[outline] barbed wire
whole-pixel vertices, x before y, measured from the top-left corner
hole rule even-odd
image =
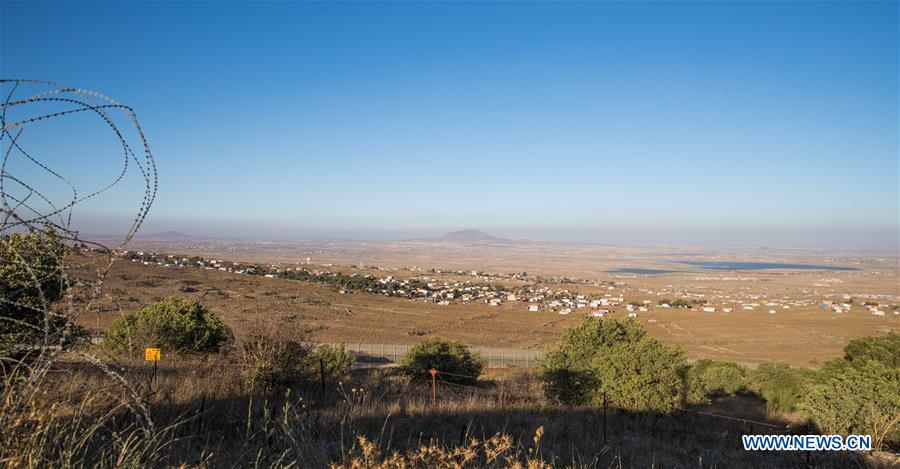
[[[0,239],[0,270],[15,281],[2,281],[0,292],[0,377],[16,376],[14,386],[36,391],[59,356],[72,352],[95,367],[125,389],[123,405],[139,416],[148,435],[153,435],[153,423],[146,405],[128,381],[98,358],[83,350],[73,350],[70,342],[79,328],[76,321],[80,315],[93,310],[101,298],[101,287],[120,250],[133,238],[144,222],[155,199],[158,186],[156,165],[147,139],[133,109],[101,93],[49,81],[28,79],[0,79]],[[80,191],[75,180],[58,168],[66,166],[60,154],[51,159],[34,149],[48,146],[32,145],[32,136],[39,135],[41,143],[62,144],[63,133],[51,133],[49,138],[40,132],[48,130],[44,124],[57,121],[73,134],[86,134],[94,126],[82,128],[67,121],[77,115],[94,116],[94,125],[114,136],[117,150],[112,154],[119,166],[107,180],[88,190]],[[111,247],[83,238],[74,224],[76,207],[124,183],[133,167],[142,182],[143,195],[132,220],[118,242]],[[92,145],[90,159],[78,163],[79,171],[93,178],[109,166],[96,146]],[[0,411],[0,427],[10,408],[20,404],[5,402]],[[28,373],[12,373],[24,369]],[[62,186],[53,186],[48,180]]]

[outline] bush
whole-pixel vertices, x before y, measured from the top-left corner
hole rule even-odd
[[[294,340],[279,330],[271,329],[253,328],[238,339],[237,344],[237,358],[245,386],[248,390],[270,392],[282,389],[302,380],[308,376],[312,347],[298,340]]]
[[[791,412],[796,411],[798,406],[804,399],[808,391],[808,386],[815,376],[811,371],[802,369],[792,368],[788,365],[783,363],[765,363],[758,366],[750,375],[750,389],[763,397],[766,401],[767,409],[771,412]]]
[[[600,384],[598,392],[593,395],[592,403],[601,404],[604,396],[612,407],[635,411],[649,411],[670,413],[682,407],[684,380],[687,369],[685,354],[680,349],[667,347],[648,336],[636,342],[616,345],[608,354],[599,354],[592,363],[592,368]]]
[[[79,329],[74,327],[67,317],[52,310],[52,306],[61,299],[67,288],[62,264],[67,248],[53,229],[49,228],[43,231],[33,231],[27,234],[13,233],[0,237],[0,296],[4,300],[0,305],[0,356],[13,356],[14,361],[21,357],[21,353],[9,350],[14,347],[34,345],[57,345],[67,342]]]
[[[310,358],[310,365],[314,373],[324,373],[325,380],[338,381],[349,375],[355,360],[345,349],[344,345],[329,345],[321,345],[315,349]]]
[[[640,411],[670,412],[682,406],[685,375],[687,368],[685,356],[681,349],[667,347],[648,336],[642,326],[634,321],[602,320],[587,318],[578,326],[567,331],[563,338],[548,351],[539,363],[541,379],[545,382],[545,391],[548,397],[563,402],[577,404],[601,404],[605,398],[613,406],[624,409]]]
[[[729,362],[720,362],[704,359],[697,362],[691,366],[689,384],[689,399],[693,402],[706,402],[711,398],[732,395],[745,389],[747,385],[747,372],[745,368],[735,363]]]
[[[198,301],[172,297],[146,306],[134,314],[126,314],[115,321],[108,329],[105,345],[113,351],[129,353],[149,347],[161,348],[172,352],[185,353],[205,353],[216,352],[233,337],[230,329],[213,313],[204,308]]]
[[[830,434],[868,434],[872,436],[874,449],[879,449],[885,443],[900,444],[900,368],[890,366],[875,360],[870,360],[860,367],[848,367],[835,377],[812,387],[802,407],[806,415],[824,432]]]
[[[852,340],[844,347],[845,354],[844,359],[854,366],[857,367],[864,365],[867,361],[874,360],[881,362],[887,366],[896,368],[900,367],[900,334],[892,332],[883,336],[862,337]]]
[[[482,371],[484,364],[479,354],[470,352],[466,346],[457,341],[434,339],[430,339],[414,345],[403,357],[400,362],[401,371],[416,378],[430,378],[430,370],[434,369],[440,372],[439,376],[447,382],[457,384],[475,384]]]
[[[823,431],[830,433],[855,434],[870,434],[873,438],[873,446],[879,448],[885,444],[897,445],[900,441],[900,373],[900,334],[890,333],[884,336],[857,338],[846,344],[844,358],[836,358],[825,363],[811,380],[809,393],[801,407],[807,417]]]

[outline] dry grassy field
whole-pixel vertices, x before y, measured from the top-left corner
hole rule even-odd
[[[238,331],[251,324],[272,324],[319,342],[410,344],[429,337],[455,338],[471,345],[529,349],[539,349],[558,338],[564,330],[578,323],[586,310],[563,316],[550,311],[528,312],[524,302],[507,302],[495,307],[481,303],[441,305],[360,292],[343,293],[326,285],[192,268],[176,269],[145,265],[119,260],[104,283],[105,303],[98,313],[79,318],[83,325],[99,333],[123,311],[132,311],[149,302],[174,295],[199,299]],[[625,302],[649,300],[655,306],[660,298],[672,298],[675,292],[700,293],[709,298],[756,294],[764,299],[809,300],[814,303],[769,314],[765,305],[748,312],[735,307],[730,313],[654,308],[637,318],[653,336],[668,344],[681,344],[692,358],[714,358],[750,364],[778,360],[800,366],[814,366],[840,354],[847,341],[860,336],[881,334],[900,329],[900,316],[873,316],[859,306],[842,315],[820,309],[815,302],[834,294],[900,296],[896,265],[889,262],[847,260],[841,265],[856,265],[861,271],[764,271],[739,273],[687,271],[658,276],[621,274],[595,271],[592,278],[617,282],[615,292],[624,296]],[[506,246],[487,256],[487,247],[440,243],[429,248],[428,259],[412,247],[409,263],[421,261],[424,267],[449,265],[461,269],[495,267],[494,273],[523,271],[521,249],[534,250],[534,246]],[[550,276],[562,269],[557,263],[569,262],[584,273],[585,255],[605,253],[607,266],[660,267],[648,260],[664,254],[658,251],[622,248],[616,257],[610,258],[611,247],[561,246],[545,249],[527,270]],[[232,260],[291,259],[278,249],[264,252],[204,253]],[[403,269],[400,264],[388,264],[391,269],[328,267],[335,270],[401,277],[423,274]],[[608,287],[573,282],[552,287],[587,294],[600,295]],[[376,255],[387,259],[399,255],[391,243]],[[821,257],[808,253],[788,259],[795,261],[822,261]],[[345,266],[356,253],[344,246],[341,251]],[[453,274],[427,274],[438,278],[466,280],[465,276]],[[612,316],[625,317],[624,305],[612,308]],[[785,256],[769,253],[767,259],[786,260]],[[525,285],[509,281],[506,286]],[[461,267],[469,262],[476,267]]]
[[[630,412],[586,406],[565,406],[552,403],[542,397],[542,384],[532,372],[489,368],[476,386],[462,387],[438,383],[434,406],[430,386],[382,369],[357,370],[341,384],[321,389],[317,382],[296,384],[288,394],[247,393],[234,363],[221,357],[196,358],[168,356],[153,376],[153,368],[140,361],[116,361],[116,366],[145,400],[165,447],[153,456],[158,463],[207,467],[345,467],[350,468],[393,467],[520,467],[539,468],[562,467],[596,468],[709,466],[714,467],[809,467],[836,468],[867,464],[877,468],[875,456],[841,452],[768,452],[739,450],[739,435],[749,433],[782,434],[791,430],[789,419],[768,415],[761,401],[749,396],[729,396],[707,405],[695,405],[676,415]],[[105,397],[122,391],[96,368],[80,363],[60,362],[55,367],[48,384],[56,394],[74,402],[88,398],[97,407],[108,405]],[[128,452],[147,451],[143,446],[156,447],[135,430]],[[116,415],[110,421],[129,435],[129,417]],[[387,456],[396,451],[409,456],[405,465],[392,464]],[[28,441],[29,447],[44,443]]]

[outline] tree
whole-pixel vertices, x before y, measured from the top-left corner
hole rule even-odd
[[[730,362],[720,362],[704,359],[698,361],[691,366],[689,384],[689,399],[693,402],[704,402],[711,398],[719,397],[734,394],[746,388],[748,382],[746,369],[738,364]]]
[[[873,438],[873,446],[877,449],[886,443],[895,444],[900,443],[900,359],[900,334],[890,333],[883,336],[863,337],[852,340],[845,347],[844,357],[830,360],[823,365],[810,382],[809,391],[801,407],[805,414],[822,430],[829,433],[855,434],[870,434]]]
[[[231,330],[214,314],[201,305],[198,301],[173,297],[143,307],[135,314],[125,314],[115,321],[108,329],[105,345],[116,352],[131,352],[148,347],[165,348],[173,352],[190,353],[203,353],[216,352],[232,338]]]
[[[814,375],[813,371],[793,368],[783,363],[762,363],[751,373],[750,382],[750,389],[759,394],[766,400],[768,410],[774,412],[793,412],[804,399],[808,391],[808,386]]]
[[[604,319],[586,318],[581,324],[567,331],[561,340],[550,349],[539,362],[540,375],[545,384],[545,391],[548,397],[563,402],[575,404],[600,403],[605,399],[616,407],[638,411],[671,412],[681,405],[685,375],[687,368],[685,355],[680,349],[666,347],[648,336],[642,326],[634,320],[623,321]]]
[[[851,340],[845,347],[845,353],[844,357],[852,366],[859,367],[871,360],[877,360],[888,366],[895,367],[900,367],[900,334],[892,332],[883,336],[877,336],[863,337]]]
[[[479,354],[471,352],[465,345],[458,341],[435,339],[430,339],[414,345],[401,359],[400,365],[403,372],[416,378],[430,378],[430,370],[437,370],[443,380],[456,384],[474,384],[481,373],[484,364]]]
[[[825,433],[844,434],[868,434],[872,436],[874,449],[880,449],[884,443],[900,443],[900,368],[894,367],[876,360],[870,360],[858,367],[848,367],[833,378],[813,386],[802,406],[805,414]]]
[[[683,403],[683,391],[685,374],[687,370],[685,353],[681,349],[666,347],[654,339],[646,336],[637,341],[618,344],[611,349],[610,353],[597,355],[592,362],[592,369],[600,385],[598,390],[592,394],[592,403],[601,404],[604,398],[617,408],[635,411],[648,411],[670,413],[681,407]]]

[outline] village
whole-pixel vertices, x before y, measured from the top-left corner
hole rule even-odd
[[[356,272],[366,267],[336,268],[331,264],[313,266],[308,257],[305,263],[290,267],[279,264],[262,265],[204,258],[200,256],[183,256],[143,251],[125,251],[120,255],[125,259],[148,266],[159,266],[167,268],[196,268],[330,285],[343,294],[358,292],[403,298],[443,306],[478,303],[493,307],[520,305],[523,310],[530,313],[576,314],[602,318],[616,313],[634,319],[645,313],[678,309],[711,313],[746,313],[787,314],[799,308],[817,308],[825,313],[838,314],[861,312],[875,316],[900,316],[900,295],[864,293],[834,293],[816,296],[809,289],[799,289],[796,298],[786,294],[776,295],[751,290],[747,285],[729,292],[700,285],[678,287],[668,284],[658,289],[630,285],[621,278],[594,280],[539,276],[530,276],[526,273],[493,273],[489,272],[435,269],[383,267],[369,268],[390,273],[378,275]],[[752,284],[758,279],[751,277],[694,277],[696,281],[721,280],[746,280]],[[823,279],[813,286],[840,284],[840,279]]]

